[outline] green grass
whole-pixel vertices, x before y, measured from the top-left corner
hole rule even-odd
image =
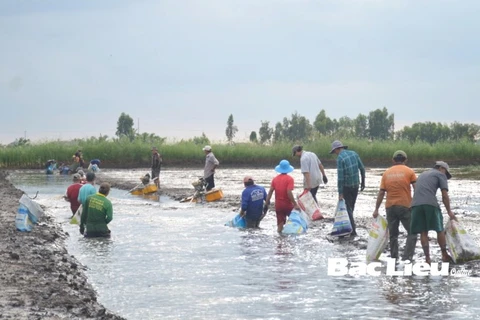
[[[69,165],[72,161],[72,157],[77,149],[82,149],[85,161],[97,158],[101,160],[104,167],[121,167],[125,168],[149,166],[151,157],[151,143],[138,140],[131,142],[127,139],[107,140],[88,139],[68,142],[58,141],[50,141],[16,147],[6,147],[0,148],[0,168],[43,168],[45,162],[49,159],[56,159],[58,163],[64,162]],[[345,139],[343,143],[359,154],[366,166],[390,166],[393,152],[399,149],[403,150],[407,153],[410,165],[432,165],[435,160],[443,160],[458,166],[468,166],[470,173],[479,171],[475,165],[480,164],[480,146],[475,144],[464,141],[449,143],[443,142],[432,145],[422,142],[413,144],[403,141],[372,141],[353,139]],[[212,144],[213,151],[223,166],[237,166],[270,167],[277,165],[280,160],[287,159],[294,164],[298,164],[298,158],[293,158],[291,153],[292,143],[284,143],[266,146],[252,143],[239,143],[235,144]],[[157,145],[164,160],[164,165],[175,166],[183,166],[202,165],[204,160],[203,145],[182,141],[177,143]],[[326,166],[334,166],[336,156],[329,154],[332,138],[322,138],[304,145],[304,150],[315,152]]]

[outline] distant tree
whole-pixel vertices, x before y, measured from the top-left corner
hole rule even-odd
[[[354,121],[350,118],[347,116],[342,116],[336,123],[336,130],[335,134],[339,137],[340,137],[344,138],[353,136],[355,132]]]
[[[10,147],[18,147],[28,145],[30,144],[30,140],[23,137],[19,138],[18,138],[13,142],[8,145]]]
[[[194,144],[199,145],[208,145],[210,144],[210,140],[208,138],[205,134],[206,133],[202,132],[202,136],[198,137],[194,137],[192,140]]]
[[[359,138],[368,138],[368,127],[367,118],[364,114],[360,114],[353,120],[354,126],[354,135]]]
[[[103,142],[108,140],[108,135],[102,135],[100,134],[98,138],[99,143],[100,142]]]
[[[261,126],[259,130],[260,143],[262,144],[269,143],[271,140],[273,132],[273,129],[269,127],[269,121],[261,121]]]
[[[334,129],[333,125],[333,121],[328,117],[326,115],[326,111],[322,109],[318,115],[317,115],[313,124],[314,127],[316,131],[317,131],[322,135],[330,135],[332,134]]]
[[[416,142],[421,141],[433,144],[440,141],[446,141],[452,138],[451,137],[450,128],[446,125],[440,123],[428,122],[421,123],[415,123],[410,127],[406,126],[396,134],[396,138],[400,140],[407,140],[413,143]]]
[[[227,141],[230,143],[232,143],[233,139],[238,131],[238,130],[237,126],[234,125],[234,121],[233,116],[234,115],[230,114],[227,121],[227,127],[225,132],[227,137]]]
[[[143,142],[147,142],[152,144],[159,145],[163,144],[165,142],[166,138],[158,136],[153,133],[147,133],[145,132],[141,134],[137,134],[135,139]]]
[[[257,143],[258,141],[257,137],[257,133],[254,131],[253,130],[250,134],[249,140],[251,141],[249,142]]]
[[[295,112],[295,113],[291,115],[291,119],[283,118],[283,127],[282,134],[283,138],[289,141],[296,142],[301,142],[310,140],[312,135],[313,128],[309,121],[309,120]]]
[[[455,140],[466,139],[473,142],[477,140],[480,130],[480,126],[479,126],[475,124],[463,124],[456,122],[455,122],[450,126],[451,138],[453,140]]]
[[[120,137],[124,136],[128,137],[132,142],[135,137],[135,131],[133,127],[134,123],[133,119],[128,115],[122,112],[117,122],[117,127],[116,136]]]
[[[281,142],[283,139],[283,135],[282,137],[283,131],[283,127],[281,123],[279,122],[277,122],[273,131],[273,136],[272,141],[274,144],[277,143]]]
[[[337,119],[333,119],[332,122],[332,134],[338,135],[338,132],[339,124]]]
[[[370,112],[368,118],[368,126],[369,136],[372,140],[377,139],[382,140],[393,139],[394,131],[394,114],[389,115],[388,111],[385,106],[382,110],[378,109]]]

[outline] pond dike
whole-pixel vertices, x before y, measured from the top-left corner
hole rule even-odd
[[[88,281],[84,271],[85,267],[74,257],[68,254],[65,243],[67,235],[60,226],[51,216],[44,215],[31,232],[21,232],[16,230],[15,219],[22,191],[14,187],[7,178],[8,172],[0,170],[0,319],[125,319],[109,311],[97,301],[97,295],[92,286]]]

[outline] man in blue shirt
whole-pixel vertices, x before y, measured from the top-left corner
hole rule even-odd
[[[88,172],[86,176],[86,183],[80,188],[78,196],[78,200],[84,207],[88,197],[97,193],[95,186],[95,173],[91,172]]]
[[[337,140],[332,143],[332,147],[330,154],[337,154],[337,174],[338,178],[337,182],[338,188],[339,200],[344,199],[345,201],[352,228],[351,236],[356,236],[356,227],[353,216],[354,209],[358,193],[359,185],[362,192],[365,187],[365,168],[359,156],[355,151],[347,150],[348,146],[344,146],[340,141]],[[359,177],[359,171],[361,175],[361,184]]]
[[[246,223],[246,228],[258,228],[260,222],[264,216],[263,212],[264,202],[266,200],[267,194],[265,188],[261,186],[256,185],[252,177],[247,175],[243,180],[245,188],[242,193],[242,198],[240,215],[245,217]]]

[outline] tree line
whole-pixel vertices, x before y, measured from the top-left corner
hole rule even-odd
[[[266,120],[261,120],[259,129],[250,133],[249,140],[253,143],[257,143],[262,145],[295,142],[307,143],[322,137],[327,137],[333,139],[339,139],[358,138],[373,141],[377,140],[386,141],[390,140],[407,141],[411,143],[422,142],[433,144],[440,142],[444,142],[465,140],[471,142],[477,142],[480,137],[480,126],[473,123],[464,123],[454,122],[450,124],[445,124],[437,122],[417,122],[410,126],[406,126],[400,130],[395,131],[394,113],[388,113],[388,108],[370,111],[368,115],[360,114],[355,118],[344,116],[338,119],[328,117],[326,111],[322,109],[317,115],[312,123],[305,117],[296,112],[290,115],[290,119],[286,117],[272,125]],[[140,133],[135,130],[133,118],[122,111],[117,122],[116,138],[112,139],[147,142],[160,145],[166,141],[166,137],[160,137],[153,133]],[[233,114],[230,114],[227,120],[227,126],[225,132],[228,143],[232,144],[238,129],[234,122]],[[188,140],[196,144],[209,144],[210,140],[203,132],[202,135]],[[9,145],[13,147],[31,144],[29,139],[19,138]],[[107,140],[109,136],[99,136],[98,140]]]
[[[480,126],[473,123],[464,123],[454,122],[449,125],[436,122],[418,122],[410,126],[406,126],[400,130],[395,131],[394,113],[389,113],[386,107],[370,112],[367,116],[361,113],[355,118],[344,116],[337,120],[328,117],[326,111],[322,109],[312,123],[305,117],[295,112],[289,118],[285,117],[280,121],[271,126],[270,121],[262,120],[258,133],[254,131],[250,132],[249,140],[254,143],[265,144],[273,144],[289,142],[309,142],[321,137],[330,137],[334,139],[360,138],[372,141],[399,140],[407,141],[411,143],[424,142],[431,144],[442,142],[465,140],[476,143],[480,136]],[[133,120],[129,115],[122,113],[117,122],[117,129],[116,134],[118,138],[126,137],[132,141],[136,139],[144,141],[153,141],[164,142],[166,138],[161,138],[153,134],[145,133],[141,134],[137,133],[133,126]],[[228,143],[232,143],[239,128],[234,124],[234,118],[231,113],[227,120],[227,126],[225,132]],[[191,139],[195,144],[206,144],[211,143],[204,132],[202,135]]]
[[[299,141],[306,142],[312,141],[319,137],[331,137],[335,139],[356,138],[372,140],[404,140],[413,143],[422,141],[432,144],[440,142],[466,140],[472,142],[476,142],[480,135],[480,126],[472,123],[466,124],[455,122],[450,125],[432,122],[423,122],[415,123],[411,126],[405,126],[402,130],[395,131],[394,113],[388,113],[388,109],[384,107],[370,112],[368,115],[360,114],[355,119],[345,116],[338,119],[332,119],[326,115],[326,111],[322,109],[312,123],[306,118],[296,112],[292,114],[290,118],[284,117],[282,122],[278,122],[272,127],[269,121],[262,121],[259,130],[250,132],[250,142],[265,144],[273,144],[285,142],[295,142]],[[233,116],[230,114],[227,126],[227,133],[229,126],[233,126]],[[227,134],[227,141],[233,140],[232,134]]]

